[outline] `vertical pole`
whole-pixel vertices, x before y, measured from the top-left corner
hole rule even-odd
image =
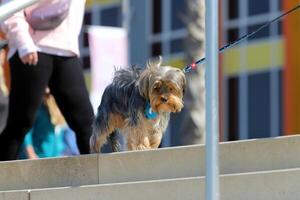
[[[206,87],[206,195],[205,193],[206,200],[219,200],[219,158],[218,154],[219,132],[219,126],[218,119],[219,121],[218,94],[218,38],[218,0],[206,0],[206,15],[205,19],[206,28],[205,26],[206,44],[206,73],[205,81]]]
[[[5,3],[4,3],[0,5],[0,22],[4,20],[9,17],[16,12],[20,11],[20,10],[25,8],[39,1],[40,0],[16,0]]]

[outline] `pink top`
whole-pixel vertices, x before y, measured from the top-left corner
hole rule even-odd
[[[9,41],[9,49],[8,58],[10,58],[17,50],[20,57],[32,52],[38,51],[54,55],[65,56],[79,56],[79,49],[78,38],[81,29],[84,12],[85,4],[85,0],[72,0],[72,3],[68,15],[64,21],[60,25],[54,29],[50,31],[41,31],[33,30],[29,25],[25,19],[24,11],[20,11],[2,23],[2,29],[6,34]],[[5,0],[2,2],[7,2],[12,0]]]

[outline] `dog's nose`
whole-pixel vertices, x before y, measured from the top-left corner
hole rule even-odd
[[[162,103],[166,103],[168,100],[168,98],[166,97],[161,97],[161,101]]]

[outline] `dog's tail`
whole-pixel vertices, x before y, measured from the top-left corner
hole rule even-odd
[[[91,135],[89,143],[90,143],[90,153],[100,153],[101,151],[101,146],[98,144],[97,139],[98,141],[98,136],[95,132],[94,130],[92,134],[93,135]]]
[[[93,121],[92,128],[92,133],[90,139],[90,153],[100,153],[102,145],[106,143],[106,136],[104,134],[108,128],[108,116],[106,111],[105,113],[105,109],[103,109],[101,105],[98,108],[98,112],[96,116]]]

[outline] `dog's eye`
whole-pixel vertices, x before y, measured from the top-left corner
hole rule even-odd
[[[170,87],[168,88],[170,92],[173,92],[174,91],[174,87]]]
[[[160,91],[160,87],[156,86],[154,86],[153,89],[154,92],[159,92]]]
[[[153,88],[153,91],[158,92],[161,90],[158,88]]]

